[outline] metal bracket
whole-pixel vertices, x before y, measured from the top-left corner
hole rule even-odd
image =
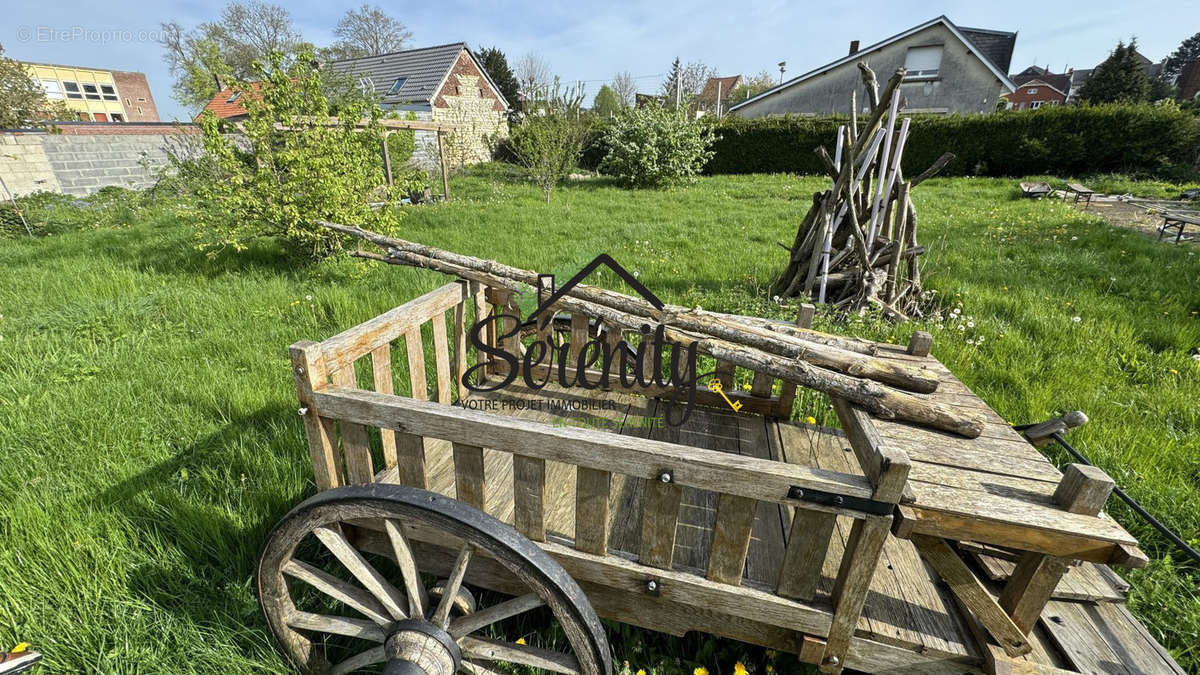
[[[796,486],[792,486],[788,492],[788,498],[821,505],[848,510],[861,512],[872,515],[891,515],[897,505],[891,503],[853,496],[841,495],[824,491]]]

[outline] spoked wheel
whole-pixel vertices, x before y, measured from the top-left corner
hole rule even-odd
[[[330,489],[301,503],[278,524],[268,538],[258,569],[259,602],[282,651],[305,673],[347,673],[383,665],[383,672],[398,675],[450,675],[457,672],[496,673],[487,664],[498,662],[521,664],[550,672],[608,675],[612,669],[610,650],[600,622],[582,590],[551,557],[511,527],[466,504],[421,489],[384,484]],[[498,622],[545,605],[561,627],[571,648],[569,654],[490,639],[477,634]],[[487,607],[479,607],[475,596],[463,583],[477,581],[482,586],[515,596]],[[348,654],[331,665],[325,652],[327,641]]]

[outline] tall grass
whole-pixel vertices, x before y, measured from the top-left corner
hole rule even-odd
[[[267,243],[243,255],[208,257],[193,250],[187,209],[168,203],[136,209],[130,221],[32,239],[19,236],[0,245],[0,539],[0,647],[24,640],[41,649],[54,672],[279,672],[287,667],[274,650],[254,599],[253,568],[266,532],[291,506],[314,492],[286,354],[290,342],[329,336],[445,282],[437,273],[345,261],[298,265]],[[938,292],[941,317],[899,327],[867,319],[844,323],[820,314],[820,327],[900,341],[918,327],[935,332],[934,353],[1011,422],[1037,421],[1063,410],[1083,408],[1093,421],[1071,437],[1128,491],[1193,542],[1200,536],[1200,318],[1200,247],[1163,244],[1110,226],[1060,203],[1020,201],[1010,180],[931,180],[915,192],[927,285]],[[789,241],[821,180],[783,176],[724,176],[671,192],[625,191],[599,180],[569,184],[547,206],[535,187],[488,171],[455,180],[453,203],[411,209],[403,225],[406,238],[543,271],[569,273],[601,252],[610,253],[667,302],[786,317],[794,309],[764,296],[785,255],[774,243]],[[1188,670],[1200,669],[1200,606],[1195,569],[1181,563],[1164,541],[1113,502],[1112,513],[1138,536],[1154,561],[1133,575],[1132,606]],[[737,660],[761,674],[769,663],[783,672],[793,663],[737,643],[692,636],[683,641],[613,626],[619,659],[652,672],[730,671]],[[798,404],[798,414],[833,420],[821,397],[806,396]]]

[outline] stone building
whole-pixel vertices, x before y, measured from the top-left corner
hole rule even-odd
[[[857,40],[851,42],[848,54],[821,67],[811,70],[730,108],[730,113],[746,117],[792,114],[811,115],[847,114],[850,91],[858,91],[857,100],[865,110],[867,97],[859,76],[857,62],[865,62],[874,70],[882,86],[896,69],[904,67],[908,72],[900,88],[902,111],[909,113],[984,113],[996,110],[1002,97],[1016,89],[1006,74],[1012,55],[1017,33],[957,26],[945,16],[940,16],[891,37],[861,49]]]
[[[509,103],[464,42],[331,62],[329,68],[379,95],[384,109],[413,113],[417,119],[446,123],[459,128],[447,137],[446,155],[448,164],[460,166],[490,159],[495,140],[507,136]],[[426,169],[436,169],[438,160],[435,132],[415,131],[414,162]]]
[[[159,117],[154,100],[144,73],[120,71],[79,66],[25,62],[21,62],[36,85],[44,91],[48,99],[65,103],[79,121],[112,122],[159,122]]]

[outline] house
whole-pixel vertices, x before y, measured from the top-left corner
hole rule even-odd
[[[666,97],[659,95],[635,93],[635,108],[639,109],[654,105],[659,106],[666,105]]]
[[[709,77],[695,102],[695,106],[698,112],[714,114],[720,116],[728,111],[730,94],[734,89],[744,83],[741,74],[728,77]]]
[[[449,44],[331,62],[326,66],[335,73],[350,78],[360,86],[379,95],[384,110],[409,111],[420,120],[429,120],[458,126],[458,131],[448,137],[447,154],[454,163],[461,165],[490,160],[493,139],[507,135],[509,103],[464,42]],[[415,140],[414,162],[425,168],[437,167],[437,149],[435,132],[417,130]]]
[[[908,72],[900,88],[902,109],[910,113],[981,113],[995,110],[1001,97],[1016,90],[1007,74],[1017,33],[960,27],[942,15],[860,50],[854,40],[847,55],[796,77],[730,108],[730,112],[746,117],[757,117],[788,114],[813,115],[846,114],[849,91],[858,91],[857,101],[866,109],[867,99],[856,64],[860,61],[866,62],[883,82],[898,68],[905,68]]]
[[[1190,100],[1200,96],[1200,60],[1194,60],[1185,64],[1177,77],[1176,84],[1179,90],[1179,98],[1182,100]]]
[[[1094,68],[1088,69],[1079,69],[1072,71],[1071,81],[1068,102],[1072,104],[1076,100],[1079,90],[1100,64]],[[1134,54],[1143,71],[1148,79],[1155,79],[1161,76],[1166,59],[1159,62],[1153,62],[1135,49]]]
[[[158,122],[159,118],[145,73],[76,66],[28,62],[21,62],[33,80],[51,101],[63,101],[79,121],[112,122]]]
[[[200,116],[205,112],[211,111],[219,119],[238,120],[247,115],[244,105],[244,96],[255,96],[260,86],[258,82],[252,82],[248,92],[230,87],[223,88],[215,95],[195,117],[195,121],[199,121]]]
[[[1066,103],[1070,93],[1072,72],[1061,74],[1050,73],[1048,69],[1037,66],[1032,66],[1010,77],[1017,89],[1008,96],[1008,108],[1017,110],[1038,108],[1044,105],[1062,105]]]

